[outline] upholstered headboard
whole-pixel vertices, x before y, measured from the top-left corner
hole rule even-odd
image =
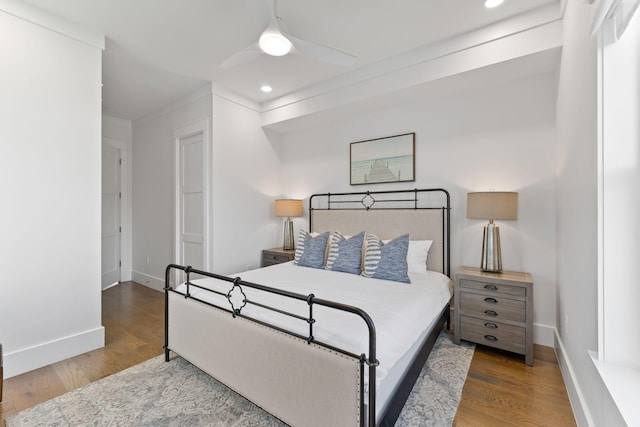
[[[438,271],[450,276],[450,231],[449,227],[450,205],[449,193],[443,189],[416,189],[412,190],[347,193],[335,193],[315,194],[310,197],[310,231],[320,232],[337,230],[345,234],[355,234],[361,231],[374,234],[383,239],[391,239],[409,232],[411,240],[433,240],[427,261],[427,269],[434,271]]]

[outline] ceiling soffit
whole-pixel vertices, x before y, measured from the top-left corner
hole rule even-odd
[[[404,93],[404,100],[408,89],[479,69],[522,57],[541,58],[545,63],[539,67],[528,65],[532,71],[540,68],[547,69],[550,57],[554,58],[555,67],[559,62],[559,56],[536,56],[536,53],[555,50],[562,45],[562,13],[558,4],[551,4],[490,26],[417,49],[321,82],[261,104],[259,108],[263,116],[263,126],[280,131],[298,127],[295,123],[283,124],[304,118],[304,123],[313,124],[312,117],[333,109],[354,114],[367,106],[367,99],[376,99],[375,105],[380,105],[380,100],[387,96],[392,99],[397,91]],[[415,91],[417,97],[421,91]],[[239,102],[237,96],[233,102]],[[254,109],[256,103],[250,103]]]

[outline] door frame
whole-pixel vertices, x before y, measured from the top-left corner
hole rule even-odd
[[[121,181],[122,155],[120,149],[109,144],[102,144],[102,200],[103,206],[101,242],[102,249],[101,275],[101,289],[104,290],[114,286],[121,282],[122,274],[122,233],[122,213],[121,209],[122,201],[122,185]],[[108,259],[114,259],[114,269],[109,269],[108,280],[105,284],[104,258],[105,256],[105,249],[104,245],[105,239],[104,229],[105,219],[105,178],[104,174],[105,170],[113,168],[113,177],[115,182],[109,182],[109,192],[108,194],[115,197],[116,209],[112,210],[110,208],[108,216],[113,215],[114,227],[109,227],[109,237],[115,237],[118,241],[113,245],[108,246],[116,252],[115,258],[111,252]],[[105,169],[105,158],[108,157],[108,167]]]
[[[211,150],[210,127],[209,118],[203,118],[174,129],[173,133],[174,145],[174,157],[173,222],[173,262],[178,264],[182,254],[180,242],[181,240],[181,232],[180,228],[181,220],[181,208],[180,204],[181,196],[181,155],[180,148],[181,140],[195,135],[201,133],[203,138],[202,174],[203,204],[203,268],[209,272],[211,268],[211,255],[212,255],[210,230],[211,218],[211,210],[210,206],[211,198]],[[178,275],[173,276],[174,283],[178,281]]]
[[[120,269],[120,282],[132,280],[132,206],[131,201],[132,189],[130,151],[130,145],[125,141],[102,137],[102,144],[119,150],[122,163],[120,168],[120,189],[122,196],[120,203],[120,224],[122,231],[120,234],[120,259],[122,263]]]

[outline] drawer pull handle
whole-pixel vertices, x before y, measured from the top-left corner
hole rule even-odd
[[[496,317],[494,316],[498,316],[498,313],[492,310],[485,310],[484,313],[486,315]]]
[[[484,325],[485,327],[493,329],[497,329],[499,327],[494,323],[486,322]]]
[[[498,341],[498,338],[492,335],[486,335],[483,337],[489,341],[496,342]]]
[[[497,286],[490,284],[486,284],[484,287],[484,289],[490,290],[492,291],[496,291],[498,290]]]
[[[485,302],[495,304],[498,302],[495,298],[488,297],[484,299]]]

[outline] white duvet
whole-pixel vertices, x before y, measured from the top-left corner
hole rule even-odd
[[[411,347],[423,332],[440,313],[452,294],[450,278],[442,274],[429,271],[425,274],[410,273],[411,284],[367,278],[351,274],[302,267],[290,262],[229,276],[239,277],[243,280],[306,295],[313,293],[316,297],[358,307],[368,313],[375,325],[377,337],[377,358],[380,364],[377,370],[377,383],[383,380],[388,372]],[[333,309],[314,305],[313,315],[316,320],[312,330],[315,340],[337,347],[356,354],[369,353],[369,336],[367,326],[361,318],[353,314],[337,312]],[[248,304],[241,310],[243,314],[295,332],[306,337],[309,333],[309,325],[305,322]],[[243,287],[247,299],[307,317],[309,310],[307,303]],[[191,286],[190,295],[226,308],[231,308],[226,298]],[[228,282],[205,278],[192,281],[201,286],[227,293],[233,285]],[[187,285],[183,284],[176,289],[184,294]],[[233,300],[237,307],[239,300],[234,296]]]

